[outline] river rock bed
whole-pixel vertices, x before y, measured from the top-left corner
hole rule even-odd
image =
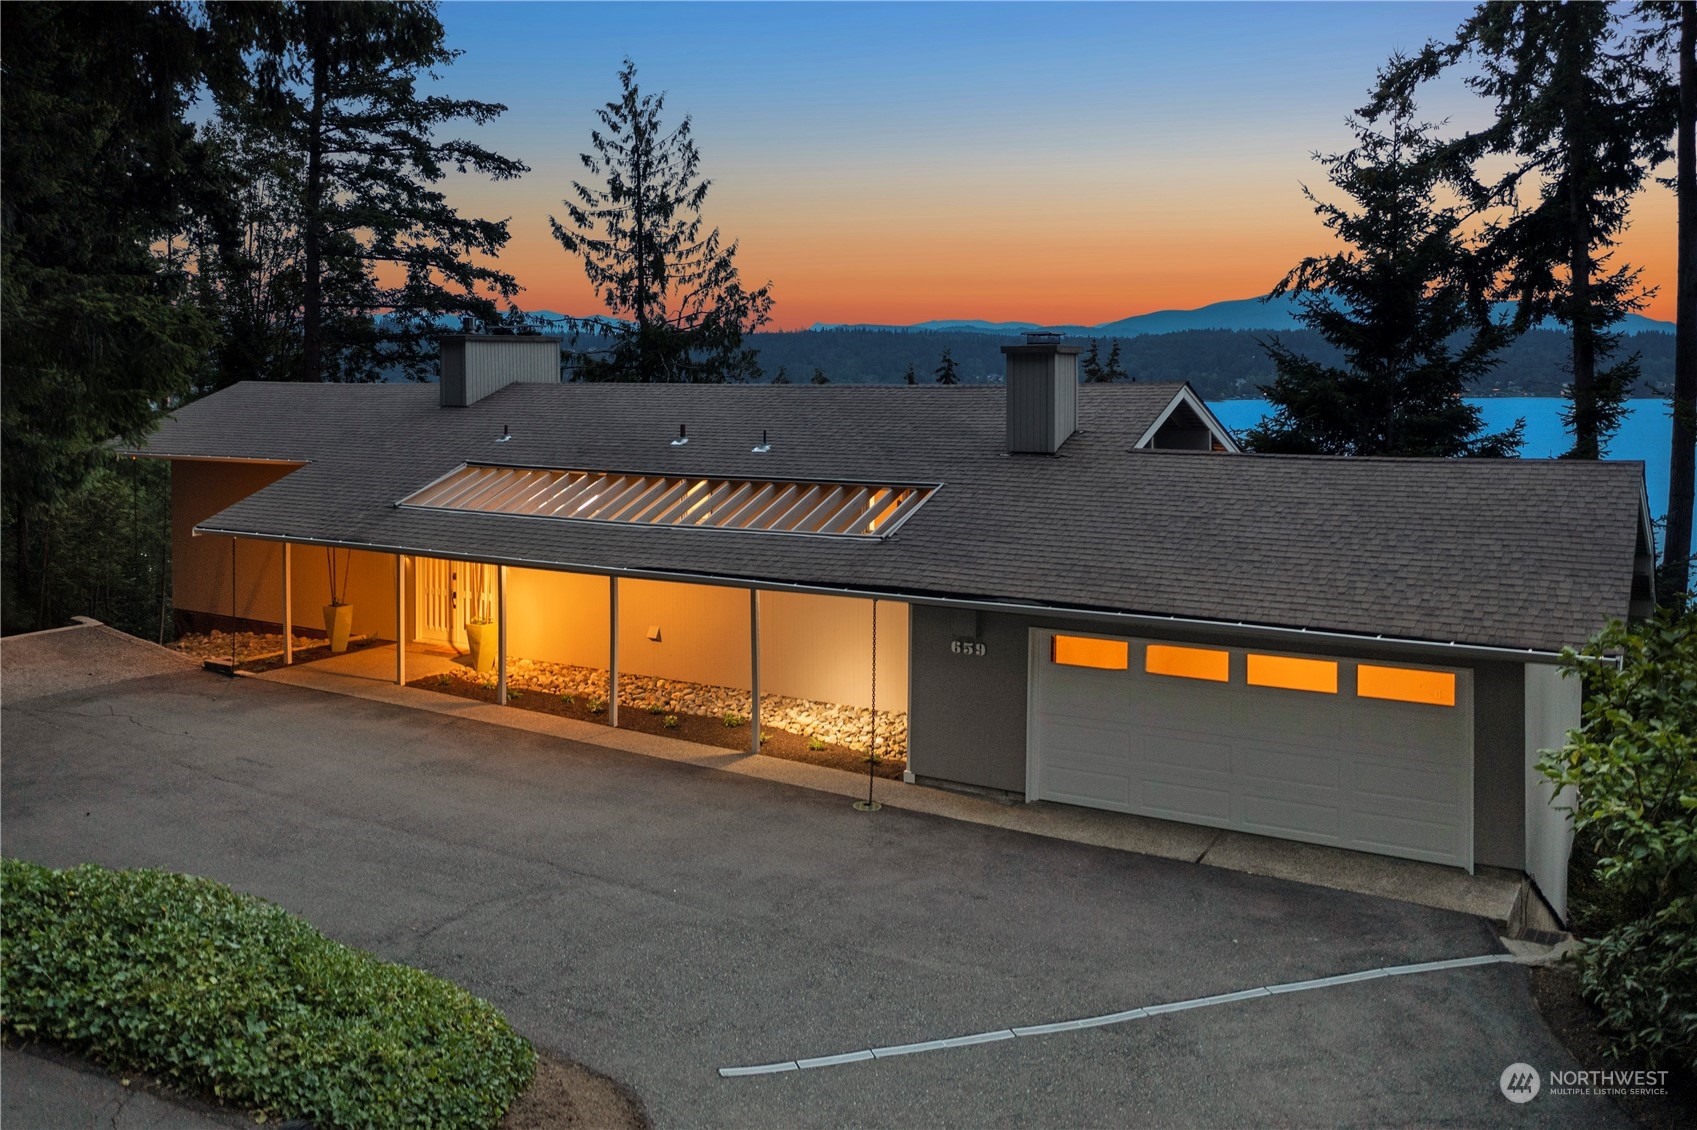
[[[177,650],[200,660],[228,660],[231,655],[233,636],[237,662],[281,654],[284,649],[284,638],[281,633],[229,632],[214,630],[205,634],[190,634],[180,637],[172,646]],[[327,641],[321,636],[317,638],[295,635],[294,646],[298,651],[321,646]]]
[[[763,693],[761,697],[761,727],[777,728],[867,753],[872,713],[867,709]],[[619,682],[620,708],[721,718],[730,713],[746,718],[750,707],[749,691],[622,673]],[[509,689],[575,696],[580,700],[606,699],[608,678],[606,670],[520,658],[508,661],[507,676]],[[907,713],[878,710],[877,750],[880,757],[905,757],[907,748]],[[455,663],[448,674],[489,688],[497,681],[493,673],[478,674],[468,666]]]

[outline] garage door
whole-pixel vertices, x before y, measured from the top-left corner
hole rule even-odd
[[[1027,797],[1056,801],[1472,868],[1472,707],[1469,671],[1255,650],[1215,648],[1035,630],[1032,634],[1032,676]]]

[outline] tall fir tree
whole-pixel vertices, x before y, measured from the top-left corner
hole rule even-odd
[[[1103,381],[1103,368],[1100,356],[1099,343],[1096,339],[1092,339],[1088,349],[1080,362],[1080,370],[1085,383],[1099,383]]]
[[[825,385],[830,383],[829,379],[821,368],[815,367],[813,374],[811,378],[811,383],[815,385]]]
[[[1477,206],[1504,205],[1513,211],[1494,233],[1492,243],[1509,296],[1518,304],[1517,329],[1552,316],[1573,335],[1567,422],[1574,439],[1569,458],[1599,458],[1624,416],[1625,402],[1640,373],[1636,354],[1604,365],[1618,350],[1621,335],[1610,328],[1644,303],[1638,269],[1612,260],[1611,248],[1626,225],[1629,202],[1666,152],[1674,121],[1639,53],[1630,50],[1620,12],[1609,4],[1574,2],[1482,3],[1447,44],[1430,44],[1416,56],[1392,64],[1370,111],[1408,99],[1417,85],[1466,59],[1477,68],[1466,84],[1494,104],[1495,118],[1489,125],[1449,144],[1446,157]],[[1505,160],[1508,166],[1481,183],[1476,171]]]
[[[959,381],[957,367],[950,349],[945,349],[938,366],[934,372],[935,383],[947,386],[957,385]]]
[[[1697,372],[1697,4],[1687,0],[1653,0],[1637,7],[1647,26],[1639,42],[1646,65],[1656,69],[1663,99],[1675,106],[1675,188],[1677,218],[1675,338],[1675,369],[1671,395],[1670,478],[1662,560],[1658,577],[1659,597],[1666,603],[1675,603],[1680,595],[1693,590],[1691,567],[1694,510],[1697,506]]]
[[[792,383],[787,374],[787,367],[780,365],[775,376],[772,378],[770,383],[776,385],[786,385]]]
[[[1109,383],[1127,379],[1127,374],[1123,366],[1121,358],[1121,345],[1119,340],[1115,339],[1111,347],[1109,355],[1103,370],[1103,380]]]
[[[418,85],[462,54],[447,47],[435,3],[292,0],[279,4],[210,3],[207,8],[214,35],[250,47],[244,67],[212,84],[225,126],[239,132],[247,157],[233,172],[261,170],[242,187],[258,196],[258,213],[237,214],[222,233],[219,260],[207,268],[213,285],[236,287],[252,284],[242,255],[231,256],[229,232],[254,224],[295,232],[300,316],[297,380],[375,380],[388,368],[418,379],[434,370],[436,334],[460,317],[495,323],[519,289],[512,276],[488,264],[508,241],[507,222],[461,216],[436,186],[452,171],[506,180],[528,172],[527,166],[465,139],[438,139],[437,129],[460,119],[482,127],[506,110],[501,104],[422,94]],[[263,369],[225,373],[225,380],[268,375]]]
[[[0,497],[3,501],[3,615],[6,631],[53,626],[75,609],[55,609],[48,590],[58,551],[48,536],[48,512],[112,455],[105,444],[116,436],[138,441],[163,411],[188,392],[211,343],[210,328],[169,255],[169,239],[183,224],[199,159],[185,112],[204,74],[206,44],[185,6],[161,3],[104,6],[45,2],[0,5],[4,84],[0,107],[0,302],[3,306],[4,346],[0,353]]]
[[[913,386],[917,384],[917,377],[915,365],[910,362],[904,375],[904,381],[906,385]]]
[[[1382,128],[1352,120],[1357,146],[1349,152],[1319,158],[1331,183],[1353,202],[1353,207],[1332,203],[1305,189],[1315,211],[1346,249],[1302,260],[1271,293],[1299,295],[1299,320],[1341,351],[1343,365],[1324,365],[1285,346],[1276,336],[1264,343],[1278,374],[1264,390],[1275,413],[1245,435],[1246,445],[1259,452],[1421,456],[1512,455],[1520,444],[1522,426],[1485,436],[1480,410],[1462,400],[1468,384],[1490,370],[1510,331],[1486,318],[1488,279],[1462,237],[1462,211],[1436,202],[1444,171],[1431,126],[1414,122],[1412,105],[1399,104]],[[1450,344],[1457,334],[1466,338],[1457,351]]]
[[[574,198],[564,200],[569,226],[550,216],[552,231],[567,252],[582,258],[585,275],[611,313],[624,321],[615,331],[611,356],[592,360],[584,369],[585,379],[657,382],[718,382],[757,379],[760,374],[756,351],[743,347],[742,338],[771,320],[771,283],[749,291],[742,285],[735,261],[738,244],[725,245],[717,228],[708,231],[701,211],[712,182],[700,176],[700,160],[689,117],[668,133],[662,121],[665,95],[642,95],[633,63],[627,57],[619,73],[620,95],[596,112],[602,128],[590,131],[592,152],[579,155],[596,184],[573,183]]]

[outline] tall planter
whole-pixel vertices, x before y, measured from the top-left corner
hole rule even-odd
[[[351,604],[330,604],[323,606],[325,628],[330,640],[331,652],[337,654],[346,652],[351,629],[353,610]]]
[[[498,626],[493,623],[474,623],[466,623],[465,629],[467,634],[470,664],[477,673],[487,673],[493,670],[498,650]]]

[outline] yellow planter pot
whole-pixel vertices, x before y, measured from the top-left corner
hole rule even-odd
[[[470,664],[477,673],[487,673],[493,670],[498,650],[498,626],[493,623],[468,623],[465,628],[468,641]]]
[[[346,652],[351,629],[353,610],[350,604],[332,605],[323,606],[325,628],[330,640],[332,654]]]

